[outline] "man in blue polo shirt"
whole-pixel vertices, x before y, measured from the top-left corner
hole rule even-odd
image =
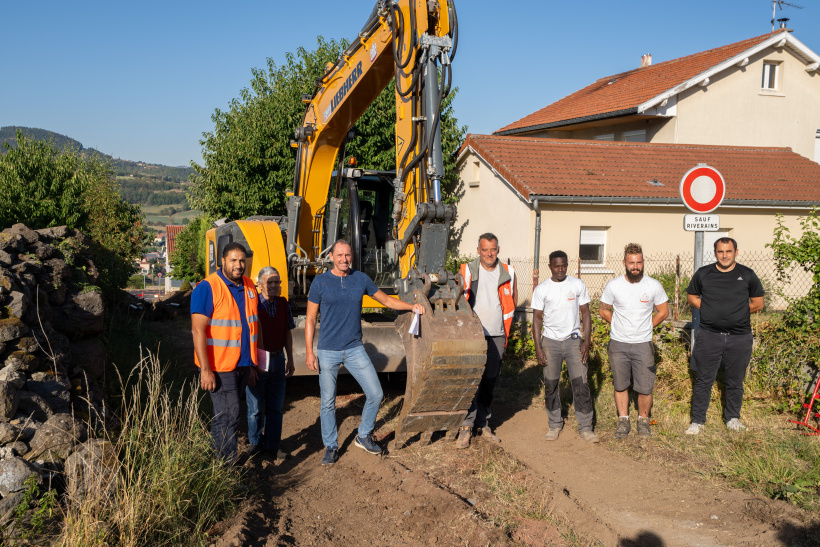
[[[197,285],[191,296],[191,315],[196,364],[200,367],[201,388],[209,392],[213,404],[214,414],[211,427],[214,449],[227,461],[235,461],[237,454],[237,443],[236,434],[239,423],[240,411],[239,396],[247,385],[254,386],[257,378],[256,355],[258,331],[257,305],[258,299],[253,281],[244,276],[246,255],[245,247],[235,241],[225,247],[222,254],[222,268]]]
[[[377,374],[362,344],[361,313],[363,296],[367,294],[385,306],[397,310],[412,310],[420,314],[425,313],[422,304],[411,304],[389,296],[378,288],[367,275],[351,268],[352,248],[346,240],[337,240],[331,248],[332,269],[316,277],[310,287],[305,325],[306,365],[311,370],[319,372],[321,399],[320,420],[323,440],[326,450],[321,465],[331,465],[338,460],[338,436],[335,415],[335,402],[339,367],[343,364],[363,389],[366,399],[358,432],[354,445],[372,454],[381,454],[382,450],[372,437],[372,433],[383,394]],[[317,351],[312,350],[317,315],[320,311],[322,316]]]

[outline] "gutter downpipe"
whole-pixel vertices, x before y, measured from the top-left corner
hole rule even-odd
[[[541,215],[538,198],[534,198],[532,205],[536,215],[534,244],[533,280],[533,290],[539,283],[540,246],[541,222]]]

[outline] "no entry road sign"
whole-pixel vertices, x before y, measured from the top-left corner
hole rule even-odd
[[[681,180],[680,187],[680,195],[686,207],[693,212],[704,214],[715,210],[723,201],[726,191],[725,181],[719,171],[704,164],[699,165],[687,171]]]

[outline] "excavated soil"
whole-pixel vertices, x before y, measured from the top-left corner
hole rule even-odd
[[[466,452],[456,452],[443,437],[436,437],[429,447],[412,447],[380,457],[368,454],[352,445],[363,401],[354,381],[340,376],[339,418],[340,460],[331,468],[319,465],[323,452],[319,422],[318,380],[314,377],[290,379],[282,445],[294,458],[277,462],[265,457],[253,459],[244,465],[251,491],[238,514],[213,528],[214,546],[261,545],[568,545],[553,523],[519,518],[514,526],[503,527],[482,509],[491,493],[486,485],[464,473],[472,451],[484,449],[479,438]],[[500,422],[495,432],[504,440],[500,449],[525,464],[530,486],[541,490],[551,513],[576,533],[575,543],[627,546],[724,545],[736,546],[813,545],[817,530],[805,527],[806,515],[787,503],[760,498],[739,490],[717,486],[701,477],[676,472],[605,449],[605,442],[594,446],[581,441],[569,422],[556,443],[543,442],[545,423],[543,409],[513,409],[500,407],[495,414]],[[385,446],[392,437],[392,431],[380,420],[376,431]],[[387,398],[400,398],[404,388],[384,381]],[[626,439],[638,451],[650,440]]]

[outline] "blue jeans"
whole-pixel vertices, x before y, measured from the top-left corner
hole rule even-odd
[[[278,451],[280,446],[283,417],[282,410],[285,396],[286,380],[285,374],[286,364],[284,353],[280,352],[271,356],[267,373],[260,371],[255,387],[246,386],[246,396],[248,411],[248,436],[250,445],[258,446],[271,451]]]
[[[321,406],[320,417],[323,442],[325,447],[338,449],[338,437],[335,413],[335,405],[337,389],[337,379],[339,368],[342,364],[359,384],[364,392],[366,399],[358,432],[358,436],[367,436],[373,431],[379,407],[383,398],[383,392],[376,372],[363,346],[359,346],[351,349],[338,351],[324,350],[317,350],[316,354],[318,359],[319,367],[319,377],[321,396]]]

